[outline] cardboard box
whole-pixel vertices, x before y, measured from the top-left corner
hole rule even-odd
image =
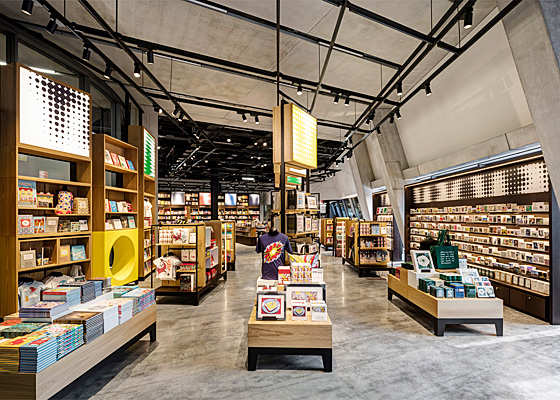
[[[454,297],[457,298],[464,298],[465,296],[465,289],[463,284],[459,283],[450,283],[450,287],[454,289]]]

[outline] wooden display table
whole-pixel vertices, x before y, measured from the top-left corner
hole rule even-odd
[[[408,270],[402,270],[400,279],[393,275],[389,275],[388,280],[388,299],[392,301],[392,296],[396,295],[403,300],[428,316],[434,323],[434,333],[438,336],[443,336],[446,324],[495,324],[497,336],[503,336],[503,300],[496,298],[436,298],[413,287],[408,284]]]
[[[117,326],[88,344],[83,345],[45,369],[38,373],[16,373],[0,372],[0,399],[46,399],[50,398],[108,357],[120,349],[127,347],[137,341],[148,333],[152,342],[156,340],[156,308],[155,304],[136,315],[131,319],[123,324]]]
[[[248,371],[256,371],[259,354],[280,355],[322,355],[324,372],[332,372],[332,324],[329,317],[327,322],[311,322],[311,313],[308,314],[308,321],[292,321],[291,314],[287,312],[287,317],[285,321],[266,321],[256,320],[256,307],[254,307],[248,323]]]

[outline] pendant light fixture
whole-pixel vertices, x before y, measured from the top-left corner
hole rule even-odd
[[[469,29],[472,27],[473,23],[473,7],[468,7],[465,12],[464,21],[464,29]]]

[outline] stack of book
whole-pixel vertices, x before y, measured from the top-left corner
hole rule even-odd
[[[29,373],[38,373],[52,364],[57,361],[57,342],[56,338],[48,336],[44,336],[24,345],[20,349],[20,372]]]
[[[123,295],[138,288],[138,286],[115,286],[117,287],[113,287],[112,293],[113,292],[115,298],[119,298]]]
[[[97,277],[95,278],[91,278],[87,280],[90,281],[100,281],[102,284],[102,289],[107,289],[111,287],[111,278],[109,277],[104,278],[102,277]]]
[[[68,313],[69,307],[68,302],[58,301],[41,301],[30,306],[22,307],[19,312],[20,318],[26,322],[47,322],[52,323],[56,319]]]
[[[43,301],[63,301],[67,302],[69,307],[71,308],[81,304],[81,289],[77,287],[59,287],[43,291]]]
[[[78,307],[76,311],[102,313],[103,317],[103,333],[106,333],[115,327],[119,325],[119,313],[118,306],[109,304],[105,301],[93,305]]]
[[[127,293],[122,296],[122,298],[130,298],[134,300],[134,305],[133,312],[135,316],[135,314],[144,310],[155,303],[155,292],[153,289],[149,289],[139,288]]]
[[[103,334],[103,326],[104,322],[102,313],[96,312],[91,312],[75,311],[55,321],[56,323],[65,324],[79,324],[83,326],[83,335],[85,344],[89,343]]]
[[[131,319],[133,315],[133,308],[134,302],[132,299],[120,298],[112,299],[106,301],[106,303],[117,306],[118,308],[119,324],[122,324]]]
[[[103,281],[97,280],[88,280],[88,282],[93,282],[94,284],[94,286],[95,296],[98,297],[102,295],[103,287]]]
[[[0,336],[7,338],[15,338],[21,336],[23,336],[38,330],[48,325],[47,323],[19,323],[9,327],[0,331]]]
[[[3,321],[5,322],[0,323],[0,331],[1,331],[15,325],[19,323],[21,323],[21,319],[17,318],[18,319],[8,320]],[[1,338],[1,333],[0,336]]]
[[[20,348],[25,345],[43,336],[35,333],[6,340],[3,340],[0,344],[0,372],[19,372],[20,354]]]
[[[43,333],[56,339],[57,345],[57,360],[60,359],[84,344],[83,326],[79,324],[51,324],[39,331],[39,333]]]
[[[66,283],[60,286],[67,287],[81,287],[81,302],[86,303],[95,299],[96,298],[95,285],[94,281],[86,281],[84,282],[76,282]]]

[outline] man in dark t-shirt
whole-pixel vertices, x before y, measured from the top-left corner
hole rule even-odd
[[[278,280],[278,266],[285,266],[285,251],[291,254],[292,250],[288,237],[285,234],[281,233],[274,229],[271,229],[268,233],[261,235],[258,239],[257,245],[255,249],[257,253],[262,253],[262,279],[273,280]]]

